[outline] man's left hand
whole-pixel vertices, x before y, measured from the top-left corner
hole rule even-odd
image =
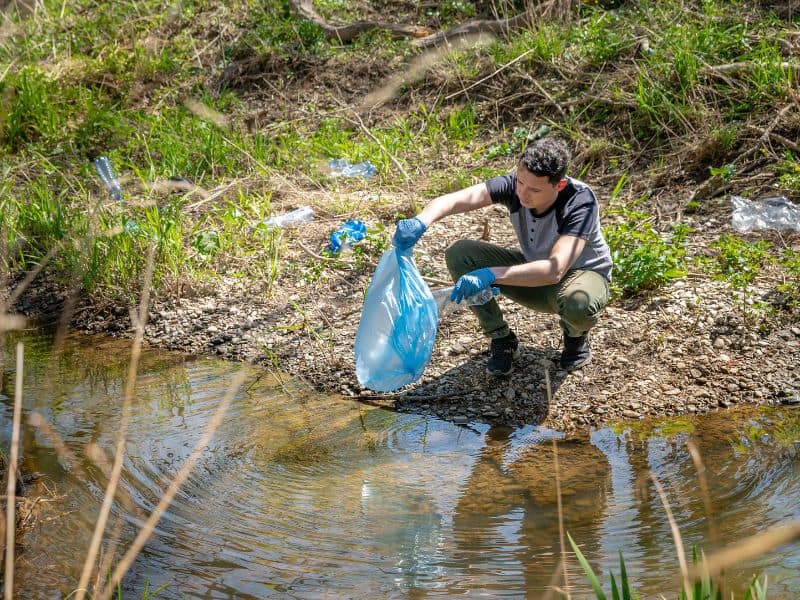
[[[471,297],[489,286],[497,280],[489,267],[472,271],[461,276],[456,283],[451,294],[450,300],[456,303],[460,303],[465,299]]]

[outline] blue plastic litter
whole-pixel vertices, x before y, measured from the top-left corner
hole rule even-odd
[[[93,163],[98,174],[110,195],[117,201],[121,201],[121,187],[115,175],[112,167],[107,157],[105,156],[99,156]]]
[[[346,159],[331,159],[328,164],[331,174],[335,176],[354,177],[363,177],[368,179],[374,176],[377,171],[376,167],[368,161],[350,164]]]
[[[421,377],[433,351],[437,331],[438,317],[437,307],[430,290],[417,270],[410,252],[399,253],[393,248],[384,253],[376,269],[365,298],[354,347],[357,379],[363,387],[382,392],[392,391],[416,381]]]
[[[348,220],[331,233],[329,247],[331,252],[336,253],[340,251],[343,247],[351,247],[353,243],[359,242],[365,238],[366,234],[366,226],[361,220]]]

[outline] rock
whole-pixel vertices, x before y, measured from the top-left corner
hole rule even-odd
[[[726,340],[721,337],[717,337],[713,342],[712,346],[715,348],[720,349],[725,347],[726,345]]]
[[[640,412],[639,414],[638,412],[631,410],[626,409],[622,411],[623,416],[627,418],[636,419],[641,418]]]

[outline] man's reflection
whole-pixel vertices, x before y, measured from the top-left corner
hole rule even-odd
[[[511,430],[506,428],[492,428],[487,432],[485,445],[466,484],[466,488],[455,509],[454,531],[458,554],[467,562],[466,572],[474,571],[473,563],[489,564],[489,570],[501,569],[512,560],[522,565],[526,589],[531,597],[539,597],[550,584],[561,555],[553,441],[542,441],[517,450],[511,448],[510,438]],[[610,465],[604,453],[584,439],[558,441],[558,457],[564,528],[590,557],[598,553],[599,539],[598,524],[604,514],[611,477]],[[500,550],[512,549],[513,557],[498,557]],[[560,578],[555,584],[564,585]]]

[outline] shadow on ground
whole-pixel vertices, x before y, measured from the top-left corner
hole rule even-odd
[[[515,370],[507,377],[490,376],[485,372],[488,352],[475,355],[435,377],[425,379],[415,387],[393,397],[393,408],[402,412],[429,414],[457,423],[484,422],[495,425],[521,426],[526,424],[535,425],[541,424],[548,415],[551,400],[568,374],[556,368],[559,352],[536,347],[520,346],[520,353],[515,362]]]

